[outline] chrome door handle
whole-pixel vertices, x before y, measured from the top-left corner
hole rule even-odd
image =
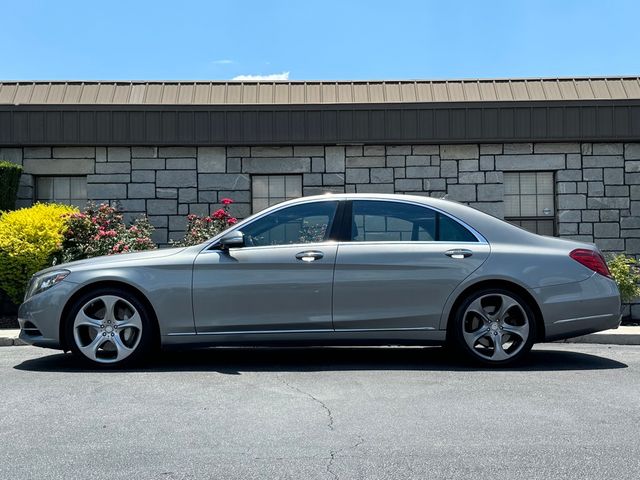
[[[473,252],[471,250],[465,249],[451,249],[445,252],[443,253],[451,258],[460,259],[466,258],[472,256]]]
[[[312,262],[319,259],[323,258],[324,254],[323,252],[319,251],[311,250],[313,251],[307,251],[299,252],[299,253],[295,255],[296,259],[306,262]]]

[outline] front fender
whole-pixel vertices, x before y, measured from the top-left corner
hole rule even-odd
[[[139,265],[135,266],[115,265],[97,270],[85,270],[77,272],[73,272],[67,277],[69,281],[77,283],[84,292],[89,288],[116,282],[137,290],[146,298],[153,308],[158,320],[161,336],[176,333],[195,333],[191,293],[192,271],[193,267],[191,261],[183,264],[159,265],[149,266]]]

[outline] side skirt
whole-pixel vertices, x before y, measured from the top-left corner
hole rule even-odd
[[[439,330],[414,329],[410,330],[345,331],[322,330],[299,332],[239,332],[227,333],[166,335],[162,337],[162,344],[163,348],[186,346],[331,346],[373,346],[396,345],[415,345],[419,346],[440,345],[444,343],[446,338],[446,331]]]

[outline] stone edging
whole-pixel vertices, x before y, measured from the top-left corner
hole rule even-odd
[[[21,346],[28,344],[22,340],[18,338],[19,330],[0,330],[0,346]]]

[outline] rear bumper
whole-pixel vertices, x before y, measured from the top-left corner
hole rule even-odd
[[[547,341],[560,340],[580,336],[611,329],[616,329],[620,324],[620,314],[594,316],[590,317],[584,317],[572,319],[571,325],[563,326],[559,327],[555,326],[551,330],[551,334],[548,329],[545,337]]]
[[[619,327],[621,317],[620,300],[618,289],[614,281],[595,272],[589,279],[579,282],[533,289],[532,292],[537,299],[545,322],[545,341],[564,339]]]

